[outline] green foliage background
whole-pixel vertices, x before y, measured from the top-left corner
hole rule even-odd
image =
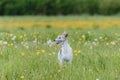
[[[120,0],[0,0],[0,15],[59,15],[63,14],[61,15],[74,14],[90,14],[92,15],[96,14],[109,15],[116,14],[120,12]]]

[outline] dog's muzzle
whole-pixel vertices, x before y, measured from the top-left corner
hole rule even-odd
[[[53,40],[56,44],[60,44],[62,41]]]

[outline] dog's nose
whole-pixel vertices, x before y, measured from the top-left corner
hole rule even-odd
[[[54,39],[53,41],[55,41]]]

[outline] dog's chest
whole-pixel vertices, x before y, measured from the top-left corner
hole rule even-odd
[[[68,45],[67,47],[62,47],[60,50],[61,53],[63,54],[67,54],[71,53],[71,49]]]
[[[60,50],[60,54],[63,55],[68,55],[72,54],[72,49],[66,40],[62,45],[61,49]]]

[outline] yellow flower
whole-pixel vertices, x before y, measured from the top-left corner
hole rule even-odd
[[[26,78],[22,75],[22,76],[19,77],[22,79]]]
[[[14,34],[9,34],[10,37],[14,36],[12,35]]]
[[[25,56],[25,53],[23,52],[22,51],[21,56]]]
[[[11,43],[10,42],[9,46],[13,46],[15,44]]]
[[[46,51],[44,49],[40,51],[43,53]]]
[[[76,51],[78,50],[74,50],[74,53],[78,52]]]
[[[116,45],[116,42],[115,41],[111,41],[110,44],[112,45]]]
[[[36,52],[37,57],[40,53],[40,51],[36,51]]]
[[[75,56],[78,56],[77,52],[76,54],[75,52]]]
[[[81,41],[82,41],[82,38],[78,39]]]
[[[81,51],[79,49],[77,53],[79,54]]]
[[[117,36],[120,34],[116,33],[114,34]]]
[[[62,71],[60,69],[56,72],[60,73]]]
[[[21,35],[20,34],[19,39],[23,39],[23,36]]]
[[[0,42],[0,46],[4,45],[3,44],[1,40]]]
[[[47,55],[51,56],[53,54],[50,53]]]
[[[105,37],[105,41],[106,40],[109,38]]]

